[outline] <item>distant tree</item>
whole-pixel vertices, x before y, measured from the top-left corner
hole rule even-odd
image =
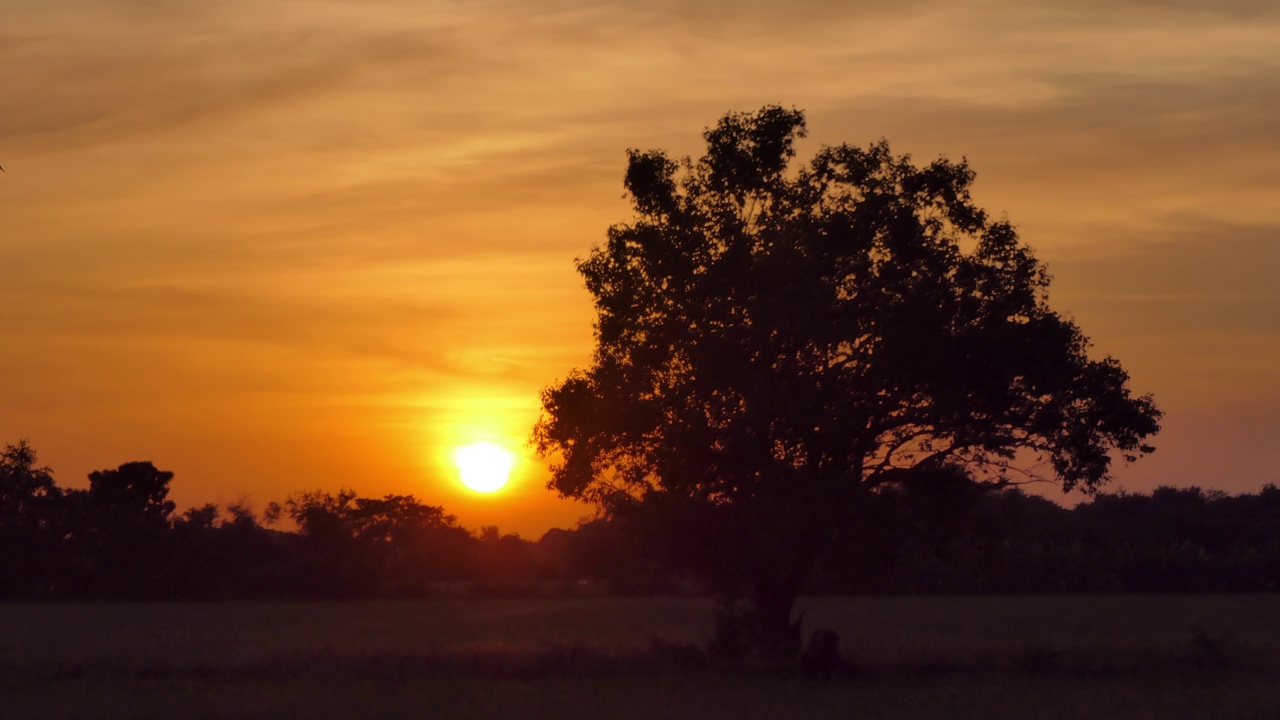
[[[727,598],[748,597],[756,652],[777,653],[793,650],[792,606],[814,563],[878,487],[896,481],[902,470],[956,466],[998,481],[1044,461],[1061,486],[1092,491],[1109,479],[1113,451],[1129,462],[1153,449],[1144,441],[1158,431],[1160,414],[1150,396],[1134,396],[1118,361],[1088,358],[1089,341],[1072,321],[1048,308],[1048,274],[1008,221],[992,221],[969,198],[974,174],[965,163],[940,159],[920,168],[881,142],[865,148],[843,145],[821,148],[809,164],[793,167],[795,141],[805,136],[804,116],[796,110],[768,106],[756,113],[728,114],[704,133],[707,151],[698,161],[672,159],[660,151],[630,151],[624,185],[634,204],[635,219],[609,228],[607,241],[577,263],[598,312],[593,363],[542,392],[543,413],[532,434],[540,454],[553,459],[551,486],[563,495],[595,502],[607,512],[647,512],[667,525],[681,552]]]
[[[341,533],[356,541],[390,543],[419,529],[454,526],[456,518],[445,513],[442,507],[424,504],[411,495],[388,495],[381,498],[361,498],[354,491],[343,489],[336,495],[319,491],[296,493],[288,497],[283,504],[273,503],[268,506],[267,514],[269,521],[275,521],[282,515],[286,515],[296,522],[303,533],[311,535],[324,532],[326,527],[332,525]]]
[[[124,463],[114,470],[94,471],[89,476],[88,500],[103,523],[118,524],[166,530],[176,506],[168,497],[169,485],[175,473],[158,470],[150,461]]]
[[[424,504],[412,495],[388,495],[381,498],[361,498],[355,491],[343,489],[336,494],[318,491],[295,493],[281,503],[271,503],[265,513],[268,524],[287,516],[298,525],[303,541],[299,557],[303,592],[343,596],[394,595],[420,595],[428,592],[429,580],[452,579],[462,573],[474,540],[442,507]]]
[[[51,572],[54,568],[61,533],[58,528],[60,492],[55,484],[50,470],[38,464],[36,451],[25,441],[21,440],[15,445],[6,445],[0,453],[0,597],[37,597],[44,594],[53,580]]]
[[[577,579],[603,583],[609,592],[616,594],[645,594],[659,592],[677,592],[683,590],[684,575],[679,568],[674,568],[664,562],[662,548],[666,545],[665,538],[653,536],[661,526],[640,522],[623,512],[612,517],[584,519],[573,532],[567,544],[567,557]]]
[[[67,491],[64,509],[73,532],[72,550],[82,564],[83,592],[90,595],[124,598],[160,598],[172,590],[171,518],[176,506],[167,496],[174,473],[157,469],[150,461],[124,463],[115,469],[90,472],[88,489]]]
[[[50,469],[38,465],[36,451],[24,440],[20,440],[17,445],[6,445],[0,455],[0,528],[7,528],[24,521],[33,522],[38,518],[44,502],[58,493]]]
[[[517,533],[503,533],[497,525],[481,526],[475,534],[476,542],[471,559],[473,578],[482,582],[473,591],[485,594],[496,595],[527,594],[532,591],[532,583],[537,577],[539,569],[534,544],[525,540]]]
[[[212,599],[235,599],[285,596],[292,591],[280,572],[287,563],[278,532],[264,528],[247,501],[242,499],[221,508],[213,503],[188,509],[173,521],[170,540],[173,550],[170,574],[174,580],[171,591],[172,597]]]

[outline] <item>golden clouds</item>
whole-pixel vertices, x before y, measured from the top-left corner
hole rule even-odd
[[[1280,399],[1276,380],[1255,361],[1233,361],[1230,337],[1257,354],[1273,347],[1273,327],[1260,320],[1279,295],[1257,282],[1258,301],[1155,301],[1186,275],[1208,278],[1245,270],[1205,248],[1229,247],[1261,268],[1280,235],[1272,206],[1280,191],[1280,142],[1272,126],[1280,108],[1280,10],[1273,2],[744,2],[315,2],[219,0],[197,3],[14,0],[0,34],[0,204],[5,226],[0,241],[0,441],[28,437],[68,483],[97,467],[147,457],[174,469],[180,503],[251,494],[260,502],[303,487],[353,485],[368,493],[422,490],[448,428],[477,404],[495,409],[504,429],[532,423],[538,389],[586,359],[592,315],[571,262],[628,215],[620,181],[626,147],[698,152],[697,131],[727,110],[780,102],[809,111],[810,143],[887,139],[919,158],[966,155],[978,172],[978,200],[996,214],[1006,210],[1059,276],[1055,289],[1105,350],[1159,378],[1160,392],[1196,387],[1199,371],[1165,357],[1205,357],[1203,367],[1233,367],[1231,390]],[[581,509],[556,507],[531,492],[509,516],[460,514],[464,522],[572,522]],[[1216,310],[1238,319],[1213,330],[1228,341],[1197,341]],[[1098,264],[1072,259],[1105,244],[1122,249]],[[523,487],[537,489],[540,476],[528,465]],[[1177,244],[1166,267],[1156,249]]]

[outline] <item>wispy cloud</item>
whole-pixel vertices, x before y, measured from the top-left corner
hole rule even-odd
[[[699,131],[725,111],[778,102],[807,109],[812,135],[805,152],[823,143],[889,141],[920,159],[967,156],[978,172],[977,197],[992,212],[1006,212],[1058,276],[1054,295],[1136,378],[1173,398],[1171,417],[1217,398],[1280,398],[1280,383],[1262,358],[1274,356],[1277,309],[1274,200],[1279,194],[1280,6],[1270,0],[865,2],[494,0],[489,2],[218,0],[197,3],[10,0],[0,37],[0,203],[0,318],[6,331],[0,355],[0,441],[39,432],[75,468],[103,462],[94,452],[138,442],[172,447],[180,475],[226,468],[174,428],[247,444],[272,473],[303,473],[285,455],[314,440],[316,483],[355,470],[333,458],[354,448],[377,458],[370,474],[407,485],[435,441],[412,431],[457,422],[468,398],[483,395],[512,414],[536,405],[536,391],[588,357],[592,311],[570,264],[629,213],[619,183],[627,146],[698,153]],[[244,483],[289,490],[299,481],[247,472]]]

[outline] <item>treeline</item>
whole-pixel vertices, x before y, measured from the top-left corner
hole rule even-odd
[[[0,599],[412,598],[440,594],[505,595],[596,592],[631,593],[697,593],[695,565],[712,536],[682,537],[662,515],[639,512],[583,523],[573,530],[550,530],[536,543],[491,527],[469,532],[441,508],[401,494],[368,499],[350,491],[297,493],[256,513],[244,505],[206,505],[179,512],[168,496],[172,474],[141,461],[90,474],[88,489],[60,488],[29,446],[19,442],[0,453]],[[1161,488],[1150,495],[1108,494],[1069,510],[1048,500],[1010,489],[992,491],[954,475],[941,483],[909,478],[870,496],[829,555],[820,559],[809,593],[1232,592],[1280,590],[1280,490],[1270,484],[1257,494],[1232,496],[1198,489]]]
[[[159,470],[151,462],[134,462],[90,474],[88,489],[61,489],[25,442],[5,447],[0,457],[0,599],[182,599],[419,597],[454,590],[453,584],[478,593],[517,593],[556,577],[537,545],[490,527],[469,533],[442,509],[406,495],[364,498],[351,491],[297,493],[257,514],[243,504],[199,506],[179,513],[168,495],[173,473]]]
[[[859,593],[1264,592],[1280,590],[1280,489],[1268,484],[1257,494],[1234,495],[1197,488],[1160,487],[1150,494],[1099,494],[1072,509],[1014,489],[986,493],[976,485],[959,484],[948,487],[899,489],[879,495],[868,521],[850,529],[841,551],[822,564],[813,588],[820,591]]]

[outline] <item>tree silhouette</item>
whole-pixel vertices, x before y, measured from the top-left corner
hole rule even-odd
[[[112,597],[135,598],[158,598],[169,594],[172,578],[166,571],[172,564],[170,536],[170,519],[176,507],[174,502],[168,499],[169,487],[174,473],[157,469],[149,460],[125,463],[112,470],[90,472],[88,492],[72,491],[72,500],[79,499],[88,519],[83,540],[99,574],[93,583],[100,592]]]
[[[442,507],[424,504],[412,495],[387,495],[382,498],[365,498],[346,488],[335,494],[318,491],[295,493],[281,503],[269,503],[265,515],[269,524],[287,516],[298,525],[303,540],[302,567],[298,569],[306,593],[339,596],[424,594],[428,579],[453,578],[462,572],[458,565],[470,559],[464,555],[471,538]]]
[[[161,471],[148,461],[123,463],[116,469],[90,472],[88,498],[92,507],[99,513],[104,530],[123,525],[140,528],[162,530],[168,528],[170,516],[176,508],[175,503],[168,499],[169,486],[174,474],[168,471]]]
[[[591,366],[542,391],[543,413],[532,434],[540,454],[553,458],[551,486],[562,494],[595,502],[607,512],[650,512],[683,547],[681,557],[711,581],[725,598],[748,597],[754,650],[765,653],[791,652],[793,603],[816,560],[877,488],[902,478],[902,472],[956,466],[997,480],[1044,460],[1063,487],[1093,490],[1108,480],[1113,451],[1129,462],[1153,449],[1144,440],[1158,431],[1160,413],[1149,396],[1134,397],[1119,362],[1088,358],[1089,341],[1075,324],[1047,307],[1048,274],[1007,221],[992,221],[970,201],[970,167],[943,159],[919,168],[886,145],[823,147],[807,165],[793,166],[794,142],[806,135],[803,113],[774,106],[752,113],[730,113],[705,132],[706,154],[696,161],[671,159],[661,151],[630,151],[624,186],[634,204],[635,220],[611,227],[606,241],[576,263],[597,308],[596,346]]]
[[[57,513],[61,494],[54,482],[50,470],[38,465],[36,453],[25,440],[15,445],[6,445],[0,453],[0,598],[42,596],[50,583],[51,570],[56,563],[60,538]]]

